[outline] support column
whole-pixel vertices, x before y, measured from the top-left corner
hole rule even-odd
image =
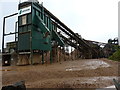
[[[52,64],[52,50],[50,50],[50,64]]]
[[[33,61],[33,51],[30,51],[30,63],[32,66],[34,62]]]
[[[42,64],[44,64],[44,51],[42,49]]]
[[[4,40],[5,28],[5,18],[4,16],[3,25],[3,34],[2,47],[2,51],[4,54]]]
[[[66,56],[65,53],[66,55],[65,50],[65,46],[63,47],[64,57],[64,61],[66,61],[65,56]]]

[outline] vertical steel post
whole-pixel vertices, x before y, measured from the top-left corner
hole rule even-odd
[[[78,38],[77,40],[77,60],[78,58]]]
[[[73,60],[73,56],[72,49],[72,45],[71,47],[71,60]],[[72,38],[71,41],[72,43]]]
[[[33,56],[32,43],[32,30],[30,33],[30,61],[33,66]]]
[[[44,64],[44,51],[42,49],[42,64]]]
[[[44,23],[44,8],[42,4],[42,17]]]
[[[48,28],[50,31],[50,25],[49,27],[50,23],[49,25],[50,22],[49,21],[50,19],[48,15],[47,22]]]
[[[59,61],[61,64],[61,46],[59,49]]]
[[[18,44],[17,40],[18,42],[17,38],[18,40],[18,35],[17,26],[18,20],[15,24],[15,38],[16,46],[16,50],[15,50],[17,54],[17,60],[19,56],[18,51]],[[17,34],[17,35],[16,36],[16,34]]]
[[[73,60],[72,57],[72,45],[71,48],[71,60]],[[71,41],[72,41],[72,40],[71,39]]]
[[[50,42],[51,46],[50,53],[50,64],[52,64],[52,58],[53,60],[52,55],[52,42],[51,44],[52,37],[52,33],[53,27],[52,26],[52,22],[49,16],[49,20],[47,21],[49,21],[49,25],[50,35]]]
[[[58,63],[58,59],[57,52],[58,54],[57,49],[57,43],[55,41],[55,59]]]
[[[2,46],[2,51],[4,54],[4,40],[5,28],[5,18],[4,16],[3,23],[3,33]]]
[[[51,28],[50,39],[51,48],[50,51],[50,64],[52,64],[52,58],[53,60],[52,55],[52,45],[51,41],[52,37],[52,28],[50,27]]]
[[[66,61],[65,55],[66,56],[65,50],[65,46],[63,47],[64,57],[64,61]]]
[[[17,34],[17,21],[15,24],[15,43],[17,41],[16,38],[18,38],[16,34]]]
[[[50,64],[52,64],[52,48],[50,51]]]
[[[32,43],[32,34],[33,26],[33,22],[32,24],[32,28],[30,32],[30,60],[32,66],[33,64],[33,56]],[[33,4],[32,2],[31,9],[31,19],[32,21],[33,11]]]
[[[31,49],[30,56],[31,65],[33,65],[33,51]]]

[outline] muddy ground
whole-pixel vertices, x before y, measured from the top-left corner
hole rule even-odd
[[[6,85],[12,84],[19,81],[24,80],[25,80],[27,89],[28,88],[102,88],[113,85],[113,78],[116,78],[117,80],[118,74],[118,62],[105,59],[78,59],[80,60],[68,61],[61,62],[51,64],[37,65],[19,66],[11,66],[3,67],[2,70],[2,82],[3,86]]]

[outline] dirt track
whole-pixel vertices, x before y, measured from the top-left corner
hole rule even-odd
[[[15,66],[3,67],[2,73],[3,72],[2,76],[3,82],[2,80],[3,85],[13,84],[14,83],[18,81],[25,80],[27,88],[101,88],[113,85],[113,83],[112,79],[118,77],[118,62],[105,59],[88,59],[84,60],[66,61],[59,63],[58,63],[39,65],[19,66]]]

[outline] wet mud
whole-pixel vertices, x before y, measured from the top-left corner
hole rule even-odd
[[[117,79],[118,77],[118,62],[105,59],[81,59],[77,60],[71,61],[66,61],[59,63],[47,64],[41,65],[37,65],[19,66],[10,66],[4,67],[1,69],[2,73],[2,82],[3,86],[6,85],[12,84],[18,81],[25,80],[26,84],[25,82],[27,88],[101,88],[108,87],[114,84],[113,82],[113,78]],[[96,89],[91,89],[94,90]]]

